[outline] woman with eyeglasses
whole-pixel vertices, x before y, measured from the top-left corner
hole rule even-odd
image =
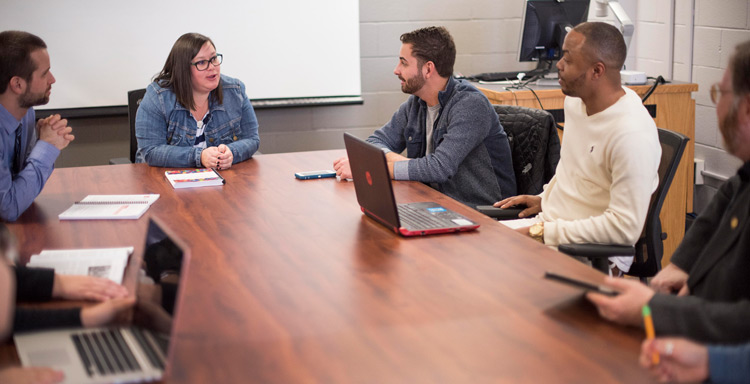
[[[223,57],[219,54],[210,38],[197,33],[188,33],[181,36],[174,44],[163,68],[148,87],[136,114],[136,136],[138,143],[136,162],[145,162],[152,166],[171,167],[201,167],[228,169],[235,163],[249,159],[259,148],[258,122],[245,90],[245,85],[241,81],[221,74],[220,69]]]

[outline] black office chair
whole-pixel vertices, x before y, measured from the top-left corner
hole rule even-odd
[[[129,159],[123,158],[116,158],[110,159],[110,164],[124,164],[135,163],[135,157],[138,146],[135,134],[135,120],[138,107],[145,94],[146,88],[129,91],[128,94],[128,116],[130,132],[130,155]]]
[[[544,185],[553,177],[560,158],[560,141],[558,136],[554,119],[549,112],[538,109],[509,105],[492,105],[508,137],[517,187],[517,195],[523,194],[536,195],[542,192]],[[489,207],[480,206],[476,209],[489,216],[500,220],[517,219],[520,209],[512,209],[500,210]]]
[[[659,184],[656,190],[652,195],[643,233],[637,243],[633,246],[598,244],[562,244],[557,247],[559,251],[569,255],[589,258],[595,268],[605,273],[609,271],[608,257],[634,255],[633,263],[627,275],[639,277],[642,282],[647,282],[647,277],[653,277],[661,268],[661,263],[663,252],[663,241],[668,235],[662,232],[659,214],[689,138],[679,133],[658,128],[658,133],[662,151],[658,172],[659,178]]]
[[[511,150],[514,172],[516,177],[517,193],[535,195],[541,193],[544,185],[551,179],[555,172],[557,164],[560,158],[560,142],[556,129],[555,121],[549,112],[538,109],[509,105],[492,105],[507,135]]]

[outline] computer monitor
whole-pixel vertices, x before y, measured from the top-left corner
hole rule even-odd
[[[578,24],[587,20],[590,0],[526,0],[523,18],[523,24],[519,52],[519,61],[523,62],[538,61],[538,69],[554,69],[553,63],[562,57],[562,45],[568,30]]]

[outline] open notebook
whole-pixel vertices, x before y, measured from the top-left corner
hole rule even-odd
[[[54,269],[56,274],[67,275],[80,275],[107,278],[121,285],[122,280],[129,257],[134,251],[134,247],[120,247],[118,248],[99,248],[56,250],[43,250],[40,254],[32,255],[26,267],[34,267],[49,268]]]

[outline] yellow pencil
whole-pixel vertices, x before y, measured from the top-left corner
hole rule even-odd
[[[646,335],[649,340],[653,340],[655,337],[655,333],[650,308],[648,305],[644,305],[642,309],[642,314],[643,316]],[[655,365],[659,364],[659,355],[657,351],[654,351],[652,355],[652,363]]]

